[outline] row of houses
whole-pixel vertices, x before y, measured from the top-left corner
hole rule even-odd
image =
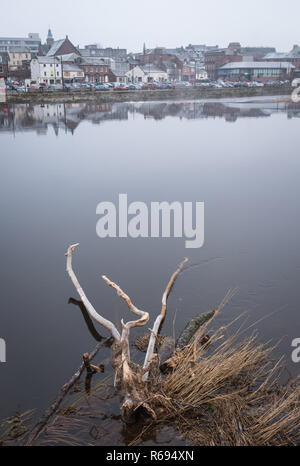
[[[0,38],[0,77],[11,77],[23,79],[30,78],[39,83],[51,84],[71,81],[102,82],[138,82],[143,83],[153,81],[186,81],[193,82],[206,79],[251,80],[281,80],[300,75],[300,47],[295,45],[291,51],[286,53],[277,53],[274,47],[242,47],[239,42],[232,42],[225,48],[219,48],[217,44],[213,46],[190,44],[185,47],[172,48],[158,47],[149,50],[144,44],[142,52],[136,53],[127,53],[127,49],[104,47],[94,44],[87,45],[83,48],[74,45],[67,36],[63,39],[55,41],[50,28],[44,44],[37,33],[30,33],[27,38]]]

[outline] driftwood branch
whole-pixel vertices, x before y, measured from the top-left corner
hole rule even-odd
[[[130,346],[129,342],[130,330],[135,327],[145,326],[149,319],[149,314],[146,312],[137,308],[132,302],[129,296],[115,283],[105,276],[102,277],[106,284],[115,290],[117,294],[127,305],[130,311],[139,318],[125,323],[122,318],[122,329],[121,335],[114,324],[100,315],[94,308],[87,298],[72,268],[72,254],[79,244],[70,245],[66,255],[67,259],[67,271],[74,286],[86,310],[90,316],[104,327],[108,329],[114,339],[112,346],[112,361],[115,372],[115,384],[121,391],[122,401],[121,410],[124,421],[130,423],[134,421],[141,407],[150,417],[155,418],[155,414],[151,408],[145,400],[147,391],[145,382],[148,380],[148,373],[152,370],[150,364],[152,360],[157,336],[166,314],[168,297],[176,279],[187,260],[186,258],[178,267],[171,277],[166,287],[162,298],[161,311],[154,324],[149,341],[148,348],[143,369],[137,365],[133,364],[130,359]],[[89,382],[95,369],[90,362],[87,354],[84,358],[84,363],[88,373],[87,376]],[[90,386],[88,382],[88,390]]]
[[[125,301],[130,311],[136,315],[140,317],[140,318],[134,321],[130,321],[125,324],[123,318],[121,322],[123,330],[121,338],[122,350],[122,356],[123,363],[125,359],[130,360],[130,352],[129,337],[130,329],[135,327],[144,326],[148,322],[149,318],[149,314],[146,312],[138,309],[132,302],[129,296],[115,283],[110,280],[105,276],[102,276],[103,280],[111,287],[116,291],[118,296]],[[127,365],[122,368],[126,374],[126,369]]]
[[[79,246],[79,242],[78,244],[71,245],[68,249],[67,253],[65,254],[67,258],[67,262],[66,269],[72,282],[84,305],[86,309],[92,318],[104,327],[109,330],[114,339],[118,342],[121,342],[121,337],[117,329],[114,324],[110,321],[101,316],[94,308],[87,298],[82,288],[81,287],[72,267],[72,254],[75,249]]]
[[[163,294],[162,301],[161,311],[156,319],[153,327],[151,331],[148,347],[143,367],[146,371],[143,378],[144,382],[148,379],[149,372],[147,370],[153,356],[156,340],[158,333],[165,318],[167,307],[167,303],[168,297],[175,282],[179,274],[182,270],[185,264],[188,260],[186,257],[179,265],[176,271],[172,275]]]

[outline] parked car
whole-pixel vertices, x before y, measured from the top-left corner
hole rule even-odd
[[[18,85],[20,86],[16,86],[16,88],[17,92],[21,93],[25,93],[26,91],[26,87],[22,85]]]
[[[62,90],[63,88],[64,87],[60,84],[51,84],[49,85],[47,90]]]
[[[95,88],[96,91],[109,91],[110,89],[110,87],[103,83],[100,83],[96,85]]]
[[[6,87],[6,91],[17,91],[17,87],[16,86],[11,84],[7,84]]]
[[[186,86],[184,82],[182,81],[178,81],[176,82],[175,83],[175,88],[185,88]]]
[[[142,84],[142,88],[143,90],[148,89],[148,90],[152,89],[156,89],[157,87],[157,85],[153,83],[147,83],[143,85]]]
[[[264,85],[263,83],[255,81],[249,83],[249,87],[263,87]]]
[[[121,83],[114,86],[114,91],[126,91],[128,89],[128,85],[127,87],[126,84]]]
[[[80,86],[81,89],[85,89],[87,90],[91,89],[91,83],[81,83]]]
[[[40,83],[38,88],[40,89],[38,90],[46,90],[48,88],[48,84],[46,83]]]

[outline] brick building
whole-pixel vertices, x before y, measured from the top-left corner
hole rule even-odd
[[[205,53],[205,68],[210,79],[217,79],[218,75],[218,68],[228,63],[233,62],[238,62],[243,60],[242,56],[238,54],[238,52],[232,49],[226,48],[228,49],[223,49],[213,50]]]
[[[86,82],[94,83],[101,82],[99,83],[109,82],[110,76],[110,62],[103,58],[96,58],[88,57],[82,59],[80,65],[84,72]]]
[[[76,54],[80,55],[80,53],[76,47],[72,44],[67,35],[66,38],[60,40],[54,41],[50,49],[47,54],[48,57],[59,56],[72,53],[76,53]]]
[[[229,44],[227,48],[213,50],[205,52],[205,67],[207,72],[210,79],[217,79],[218,75],[218,68],[232,62],[239,62],[244,61],[248,62],[261,60],[266,54],[271,53],[275,53],[277,49],[270,47],[241,47],[240,42],[233,42]]]
[[[179,59],[177,55],[168,53],[165,53],[164,49],[157,48],[149,53],[142,54],[138,56],[139,61],[142,66],[146,67],[150,65],[154,65],[157,68],[166,72],[169,80],[181,80],[182,74],[183,62]]]

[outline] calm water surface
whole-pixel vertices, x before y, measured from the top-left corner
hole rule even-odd
[[[299,154],[300,105],[255,100],[222,101],[122,103],[118,104],[0,105],[1,290],[0,335],[7,342],[7,364],[0,364],[0,418],[35,407],[39,412],[48,406],[61,386],[70,378],[80,363],[82,353],[94,349],[96,334],[89,331],[79,307],[68,298],[78,299],[65,270],[65,253],[68,245],[75,242],[82,243],[74,256],[74,268],[89,298],[102,315],[118,323],[122,317],[129,319],[127,308],[101,280],[102,273],[120,284],[138,306],[148,311],[153,321],[159,310],[162,291],[169,277],[183,257],[188,256],[193,266],[180,275],[169,301],[168,315],[162,332],[171,335],[175,316],[176,335],[193,316],[216,307],[230,288],[237,288],[237,293],[218,319],[219,324],[225,324],[246,310],[249,325],[265,317],[255,326],[262,341],[282,339],[275,353],[276,358],[284,354],[289,374],[298,375],[300,366],[291,362],[291,341],[300,336],[299,315],[300,287]],[[128,202],[137,201],[205,201],[205,244],[203,248],[186,250],[184,239],[99,239],[96,234],[96,205],[102,201],[118,202],[118,193],[128,193]],[[103,444],[127,443],[130,436],[119,420],[119,401],[113,396],[103,407]],[[173,432],[165,428],[159,439],[166,443],[175,443]],[[110,355],[106,348],[97,358],[98,363]],[[112,375],[108,363],[105,377],[111,382]],[[132,332],[132,340],[145,331],[140,329]],[[156,443],[155,435],[144,442]],[[100,374],[94,384],[102,381]],[[98,326],[99,333],[106,335]]]

